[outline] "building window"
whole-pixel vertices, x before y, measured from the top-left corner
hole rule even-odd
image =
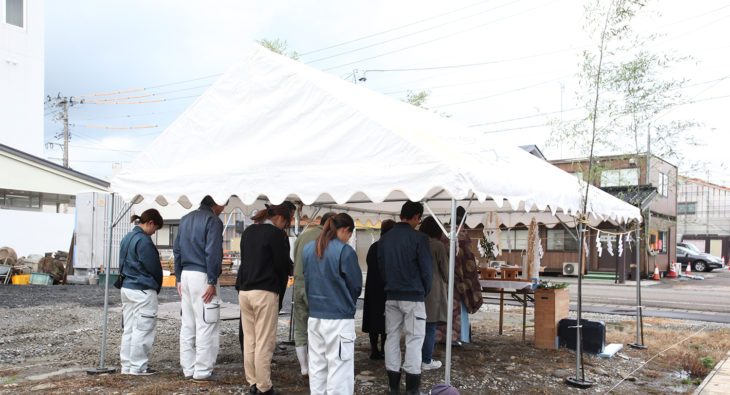
[[[668,250],[668,243],[667,232],[663,231],[658,231],[658,239],[661,240],[661,249],[658,253],[665,254],[666,254]]]
[[[578,251],[578,242],[571,234],[561,228],[556,230],[547,230],[547,251]]]
[[[685,214],[692,215],[696,214],[696,202],[686,202],[682,203],[678,203],[677,210],[678,214]]]
[[[639,168],[629,168],[627,169],[614,169],[602,170],[601,175],[600,186],[604,187],[619,186],[625,186],[638,185],[639,177]]]
[[[15,209],[38,210],[40,209],[40,201],[41,194],[36,192],[9,190],[0,190],[0,208],[7,209]]]
[[[159,248],[170,248],[174,247],[174,241],[178,230],[179,224],[173,224],[171,225],[165,225],[152,235],[151,238],[154,244]]]
[[[666,174],[664,173],[660,173],[660,183],[658,187],[659,193],[662,196],[668,196],[668,178]]]
[[[5,15],[5,23],[13,25],[22,28],[24,27],[24,0],[6,0]]]
[[[527,244],[528,230],[506,230],[501,232],[501,245],[502,249],[507,250],[527,250]]]

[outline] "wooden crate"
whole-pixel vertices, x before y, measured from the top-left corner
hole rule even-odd
[[[222,286],[234,286],[236,283],[237,278],[237,274],[229,273],[223,273],[219,278],[219,285]]]
[[[522,268],[512,268],[502,267],[501,270],[501,279],[517,280],[519,277],[519,272]]]
[[[480,275],[480,279],[482,280],[497,279],[497,273],[498,273],[497,269],[491,268],[479,268]]]
[[[547,349],[557,349],[557,340],[558,324],[560,320],[569,316],[569,292],[566,288],[553,290],[537,289],[535,292],[534,314],[535,332],[535,347]]]

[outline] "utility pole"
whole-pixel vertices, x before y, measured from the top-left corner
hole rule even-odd
[[[69,126],[68,108],[77,104],[82,104],[83,100],[79,101],[75,101],[73,97],[63,97],[59,94],[54,99],[48,96],[46,101],[56,107],[60,107],[61,112],[55,119],[63,122],[63,135],[56,135],[55,138],[63,138],[63,166],[67,168],[69,167],[68,160],[68,149],[70,137]],[[50,143],[51,146],[57,143]]]

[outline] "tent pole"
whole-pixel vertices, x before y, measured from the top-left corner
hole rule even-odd
[[[87,374],[92,374],[111,373],[115,371],[115,368],[105,367],[105,358],[107,334],[108,314],[109,285],[110,269],[112,258],[113,234],[113,230],[116,224],[114,220],[114,192],[111,196],[110,217],[109,242],[107,263],[104,270],[105,274],[104,310],[103,327],[100,361],[99,367],[95,369],[91,369],[87,370]]]
[[[636,261],[635,270],[636,292],[636,343],[628,343],[632,348],[643,349],[649,348],[643,344],[643,329],[641,325],[642,317],[642,312],[640,276],[640,255],[641,231],[637,230],[635,239],[636,247]]]
[[[454,276],[456,245],[456,200],[452,198],[451,201],[451,222],[449,233],[450,246],[449,251],[449,271],[447,304],[453,305],[454,291]],[[446,385],[450,385],[451,356],[452,346],[452,337],[453,315],[450,311],[447,318],[446,339],[446,353],[445,380]]]
[[[584,262],[584,255],[585,224],[582,220],[578,225],[579,237],[579,243],[578,252],[579,256],[578,279],[577,315],[577,322],[575,327],[576,331],[576,371],[574,376],[570,376],[565,379],[568,384],[580,388],[586,388],[591,387],[593,383],[585,379],[583,370],[582,353],[582,315],[582,282]]]
[[[431,209],[426,200],[425,201],[424,199],[423,204],[427,210],[436,221],[437,224],[444,234],[448,237],[450,237],[449,234],[441,222]]]

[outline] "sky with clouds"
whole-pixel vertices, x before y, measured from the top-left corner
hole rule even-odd
[[[262,38],[287,40],[289,47],[302,55],[299,60],[325,72],[358,83],[390,97],[404,98],[408,91],[429,90],[427,106],[491,139],[498,139],[520,144],[537,144],[551,160],[574,154],[546,144],[549,120],[582,117],[575,98],[581,51],[593,45],[582,30],[584,19],[582,2],[566,0],[365,1],[308,0],[292,1],[113,1],[71,0],[45,2],[45,92],[85,98],[85,103],[70,108],[71,132],[70,167],[100,177],[110,177],[113,165],[127,165],[227,69],[250,43]],[[701,145],[679,147],[690,161],[708,163],[705,171],[688,174],[730,186],[726,155],[730,140],[728,113],[730,82],[730,23],[730,4],[722,0],[691,2],[676,0],[651,1],[648,14],[636,20],[636,31],[661,34],[650,49],[658,52],[692,56],[691,60],[667,72],[667,77],[688,79],[687,88],[681,91],[691,103],[662,114],[663,120],[692,119],[702,124],[688,138],[695,138]],[[46,110],[45,140],[51,142],[61,128],[52,110]],[[45,149],[46,157],[59,161],[61,149]],[[123,91],[116,95],[90,96]],[[131,98],[113,101],[108,98]]]

